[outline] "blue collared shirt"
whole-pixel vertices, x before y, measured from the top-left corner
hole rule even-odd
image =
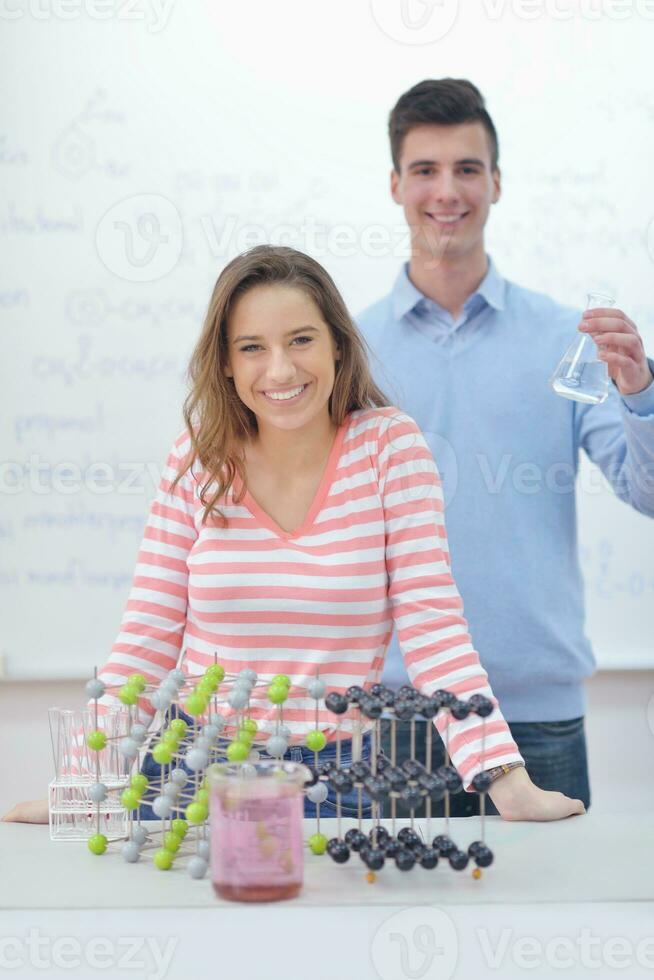
[[[594,407],[555,396],[548,380],[576,333],[582,312],[504,279],[489,258],[485,279],[467,300],[458,319],[413,286],[405,266],[400,271],[391,293],[364,311],[356,320],[372,350],[372,371],[390,400],[416,419],[433,453],[443,480],[446,522],[454,577],[463,598],[471,636],[506,718],[511,721],[554,721],[577,717],[585,712],[583,681],[596,668],[592,650],[584,631],[584,597],[577,545],[575,478],[581,449],[600,467],[619,497],[643,513],[654,517],[654,383],[636,395],[621,397],[613,385],[606,401]],[[384,680],[394,687],[408,680],[395,634],[387,654]]]

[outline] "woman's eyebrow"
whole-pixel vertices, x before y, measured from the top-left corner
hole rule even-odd
[[[318,328],[308,325],[307,326],[303,326],[287,332],[284,336],[293,336],[300,333],[304,333],[310,331],[319,332]],[[263,339],[260,335],[240,335],[231,342],[234,344],[244,341],[257,341]]]

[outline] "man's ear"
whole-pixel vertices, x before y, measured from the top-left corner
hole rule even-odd
[[[497,168],[492,174],[494,189],[492,200],[493,205],[499,201],[501,194],[501,173],[499,168]]]
[[[400,177],[396,170],[392,169],[390,176],[390,188],[393,201],[397,204],[403,204],[399,189],[399,185]]]

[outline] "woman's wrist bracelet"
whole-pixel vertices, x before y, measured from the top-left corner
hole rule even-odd
[[[519,762],[515,761],[507,764],[502,764],[485,771],[490,777],[492,782],[511,771],[513,769],[520,767],[524,767],[524,762]]]

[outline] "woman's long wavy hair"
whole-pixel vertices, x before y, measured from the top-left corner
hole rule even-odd
[[[171,485],[171,490],[198,459],[207,478],[200,490],[200,499],[204,507],[203,524],[213,515],[221,526],[228,522],[216,503],[231,487],[237,473],[244,488],[246,484],[243,465],[243,449],[245,442],[258,432],[256,416],[239,398],[232,379],[225,374],[228,347],[227,332],[228,319],[238,297],[256,286],[275,284],[299,288],[313,300],[330,329],[341,356],[337,362],[334,386],[329,402],[330,417],[336,426],[340,426],[351,411],[373,407],[387,407],[390,403],[374,382],[369,369],[366,344],[354,323],[336,286],[326,270],[312,258],[289,247],[263,245],[251,249],[233,259],[222,271],[215,284],[200,337],[192,355],[188,370],[190,389],[184,403],[184,418],[191,442],[191,452]]]

